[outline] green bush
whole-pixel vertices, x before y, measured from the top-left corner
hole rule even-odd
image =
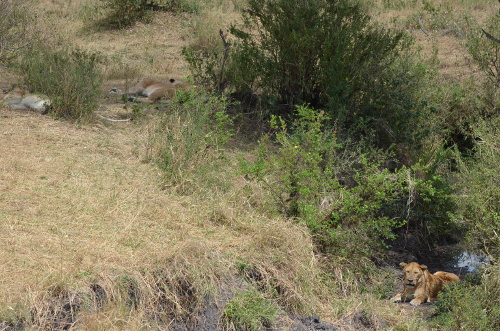
[[[107,15],[100,23],[101,25],[119,28],[130,26],[139,21],[147,20],[150,16],[151,12],[155,10],[172,11],[198,12],[206,1],[204,0],[101,0],[103,9],[107,11]]]
[[[416,164],[411,167],[415,172],[414,182],[416,189],[412,202],[408,222],[413,236],[418,236],[419,242],[431,248],[435,242],[457,242],[466,236],[474,248],[487,247],[491,251],[499,237],[494,234],[498,229],[498,225],[496,205],[487,202],[497,199],[495,175],[498,161],[492,148],[498,141],[498,135],[494,129],[498,122],[497,116],[500,98],[495,71],[495,43],[487,38],[475,22],[469,19],[465,43],[479,66],[483,68],[484,78],[475,77],[457,82],[443,82],[437,69],[427,83],[427,88],[421,95],[427,104],[422,122],[433,138],[422,142],[427,145],[414,154],[413,158]],[[490,24],[485,30],[495,31],[494,24]],[[498,29],[498,15],[495,23]],[[480,243],[484,241],[486,245]]]
[[[333,122],[358,133],[376,132],[375,139],[380,146],[388,146],[392,143],[411,140],[420,114],[420,107],[414,94],[419,85],[419,73],[410,62],[399,57],[409,44],[403,33],[384,29],[374,23],[357,2],[348,0],[308,0],[297,2],[285,0],[249,0],[248,10],[244,11],[244,23],[242,27],[232,27],[231,31],[235,38],[225,76],[236,95],[252,96],[257,94],[261,95],[261,103],[269,108],[273,114],[282,115],[293,113],[295,105],[308,104],[317,109],[324,109]]]
[[[481,142],[476,147],[473,159],[463,160],[459,165],[455,183],[456,194],[452,197],[456,202],[457,208],[452,213],[454,222],[467,230],[467,239],[474,247],[482,249],[484,253],[495,259],[500,259],[500,208],[498,202],[500,198],[500,182],[498,174],[500,170],[500,156],[498,149],[500,138],[500,116],[497,115],[484,122],[477,123],[474,127],[474,134],[481,138]]]
[[[438,243],[454,243],[462,239],[464,232],[459,226],[450,220],[448,213],[456,207],[454,202],[450,196],[453,190],[449,182],[446,177],[448,173],[436,168],[439,162],[447,162],[450,154],[442,147],[434,158],[434,163],[424,165],[419,163],[412,166],[408,179],[408,196],[406,200],[406,217],[408,221],[408,226],[406,230],[410,232],[417,240],[417,246],[411,248],[423,252],[427,249],[432,249]]]
[[[484,29],[480,27],[477,22],[470,18],[467,19],[466,45],[474,61],[476,62],[486,75],[497,88],[500,87],[500,42],[490,39],[493,38],[500,40],[500,9],[494,16],[489,19]]]
[[[497,264],[486,268],[482,271],[482,275],[475,277],[478,279],[468,279],[456,284],[439,296],[437,317],[430,320],[432,329],[443,330],[479,330],[477,331],[498,330],[500,326],[500,269]]]
[[[25,84],[30,90],[45,94],[51,101],[51,108],[50,112],[54,117],[79,121],[89,121],[92,117],[93,111],[98,108],[98,101],[100,94],[101,75],[99,67],[101,56],[96,53],[75,49],[52,50],[46,47],[40,46],[23,54],[20,64],[19,70]]]
[[[390,156],[381,151],[365,152],[362,143],[345,143],[341,145],[337,140],[335,131],[327,126],[329,119],[325,112],[317,111],[301,105],[296,111],[296,119],[289,126],[281,117],[272,117],[271,127],[275,132],[275,142],[269,134],[261,140],[257,153],[259,158],[251,162],[242,160],[241,171],[249,177],[262,183],[269,191],[279,209],[288,217],[303,223],[307,226],[320,246],[325,250],[332,251],[339,255],[350,256],[357,254],[364,256],[373,254],[373,248],[383,246],[385,240],[394,238],[393,230],[405,224],[404,206],[401,202],[401,195],[408,195],[407,169],[391,172],[381,165]]]
[[[163,169],[168,180],[174,184],[183,184],[195,173],[202,171],[203,166],[210,166],[216,160],[221,159],[224,155],[223,148],[233,134],[232,125],[232,118],[225,112],[230,103],[223,97],[211,97],[207,99],[206,92],[198,89],[192,89],[188,91],[178,91],[173,99],[168,112],[164,114],[161,120],[155,127],[151,134],[148,149],[148,158],[156,162]]]
[[[477,79],[476,83],[468,82],[454,85],[454,88],[448,88],[448,95],[438,95],[443,109],[439,120],[448,131],[447,145],[456,151],[453,156],[453,184],[455,191],[451,198],[456,207],[450,210],[449,214],[453,221],[453,225],[460,227],[466,234],[467,242],[475,249],[480,249],[492,259],[498,259],[500,255],[500,211],[496,202],[500,199],[498,175],[500,160],[498,153],[499,134],[498,129],[500,122],[498,111],[500,104],[500,74],[500,45],[486,36],[485,31],[496,38],[500,33],[500,10],[486,24],[483,31],[473,19],[467,18],[466,40],[465,44],[475,62],[483,71],[484,79]]]

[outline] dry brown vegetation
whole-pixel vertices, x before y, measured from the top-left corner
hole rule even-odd
[[[1,301],[2,313],[8,315],[18,301],[26,309],[46,299],[50,288],[60,286],[68,291],[87,291],[90,284],[97,283],[104,287],[118,277],[128,276],[137,279],[152,277],[149,273],[156,269],[174,273],[190,272],[210,280],[205,286],[212,282],[221,282],[232,273],[236,262],[245,261],[271,273],[292,292],[306,280],[314,285],[315,260],[310,241],[303,230],[279,219],[264,219],[245,205],[257,198],[243,195],[244,181],[235,178],[234,188],[225,193],[205,189],[190,196],[181,196],[175,193],[175,187],[161,187],[161,177],[154,165],[141,162],[146,137],[143,129],[134,126],[106,128],[101,126],[77,128],[67,123],[54,121],[46,117],[2,111],[1,130],[2,179],[1,212]],[[293,298],[303,294],[304,288],[289,297],[290,305],[308,303],[308,298]],[[283,267],[290,272],[282,275],[272,263],[273,259],[283,260]]]
[[[418,329],[422,310],[414,311],[392,305],[369,294],[351,295],[360,292],[355,275],[345,280],[345,270],[333,270],[340,284],[321,279],[320,257],[315,254],[310,236],[302,226],[288,222],[280,215],[262,216],[268,200],[257,185],[236,174],[237,158],[247,152],[237,148],[226,150],[226,165],[213,181],[223,182],[225,187],[188,181],[190,189],[165,184],[162,173],[155,164],[145,162],[153,118],[135,123],[95,123],[81,126],[44,116],[0,109],[0,322],[32,324],[35,328],[54,329],[70,326],[84,330],[135,330],[149,328],[167,328],[171,320],[202,309],[203,299],[210,295],[228,301],[219,289],[233,286],[229,292],[248,286],[241,274],[249,273],[265,284],[281,291],[281,299],[271,298],[291,313],[318,315],[345,330],[369,326],[354,323],[356,313],[362,311],[371,316],[371,326],[381,328]],[[181,48],[191,43],[208,43],[220,25],[239,18],[232,1],[225,1],[198,14],[155,12],[150,23],[140,23],[124,30],[93,29],[88,18],[98,14],[93,0],[40,0],[35,6],[40,18],[38,26],[44,38],[100,52],[108,59],[103,65],[105,76],[104,89],[146,76],[163,79],[189,77],[188,67],[181,54]],[[432,36],[425,36],[411,16],[424,10],[421,0],[390,9],[384,5],[392,1],[366,0],[371,12],[386,25],[406,26],[422,49],[422,56],[430,61],[438,61],[443,76],[451,80],[466,79],[475,73],[458,36],[444,28],[428,28]],[[485,1],[461,1],[460,10],[481,18],[499,9]],[[0,68],[0,83],[4,86],[20,82],[8,68]],[[456,8],[456,0],[430,1],[444,10]],[[142,309],[130,309],[130,291],[135,291]],[[182,284],[202,294],[192,306],[185,301],[194,300]],[[281,325],[292,325],[289,317],[282,311],[279,318]],[[171,314],[161,315],[160,306],[171,305]],[[118,106],[110,106],[107,112],[129,112]],[[423,23],[431,21],[430,13],[423,12]],[[387,282],[385,273],[373,282]],[[74,307],[78,317],[67,317]],[[107,300],[101,300],[102,290]]]

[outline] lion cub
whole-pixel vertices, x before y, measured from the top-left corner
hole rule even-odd
[[[16,88],[11,91],[5,94],[0,102],[0,104],[6,106],[12,110],[31,110],[41,114],[46,114],[50,107],[51,103],[49,99],[44,96],[29,93],[25,91],[18,88]]]
[[[125,92],[121,92],[121,89],[113,88],[108,91],[111,93],[117,93],[120,95],[130,96],[126,99],[133,102],[152,103],[156,102],[163,103],[168,103],[169,101],[174,95],[177,89],[186,89],[190,86],[181,81],[178,81],[174,79],[170,79],[168,83],[164,83],[158,80],[149,78],[144,78],[133,87]]]
[[[446,284],[460,280],[456,274],[439,271],[433,274],[430,274],[425,265],[421,265],[415,262],[410,263],[408,264],[403,262],[399,264],[403,270],[404,278],[404,288],[402,293],[399,293],[390,300],[393,302],[406,302],[411,299],[410,304],[414,306],[418,306],[423,303],[427,302],[436,301],[438,293],[443,290],[443,289]]]

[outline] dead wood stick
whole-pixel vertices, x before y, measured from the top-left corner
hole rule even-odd
[[[419,16],[418,20],[419,26],[420,24],[421,29],[424,33],[425,35],[430,36],[430,34],[425,28],[423,23],[420,18]]]
[[[482,30],[483,32],[487,38],[495,42],[500,44],[500,40],[496,38],[487,32],[483,29]]]
[[[131,118],[123,119],[114,119],[108,118],[96,113],[97,116],[102,119],[112,122],[127,122],[132,120]]]

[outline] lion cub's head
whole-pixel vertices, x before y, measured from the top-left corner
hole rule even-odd
[[[410,287],[416,287],[425,280],[424,275],[424,271],[427,270],[427,266],[418,264],[419,263],[413,262],[408,264],[403,262],[399,264],[402,267],[404,276],[404,285]]]

